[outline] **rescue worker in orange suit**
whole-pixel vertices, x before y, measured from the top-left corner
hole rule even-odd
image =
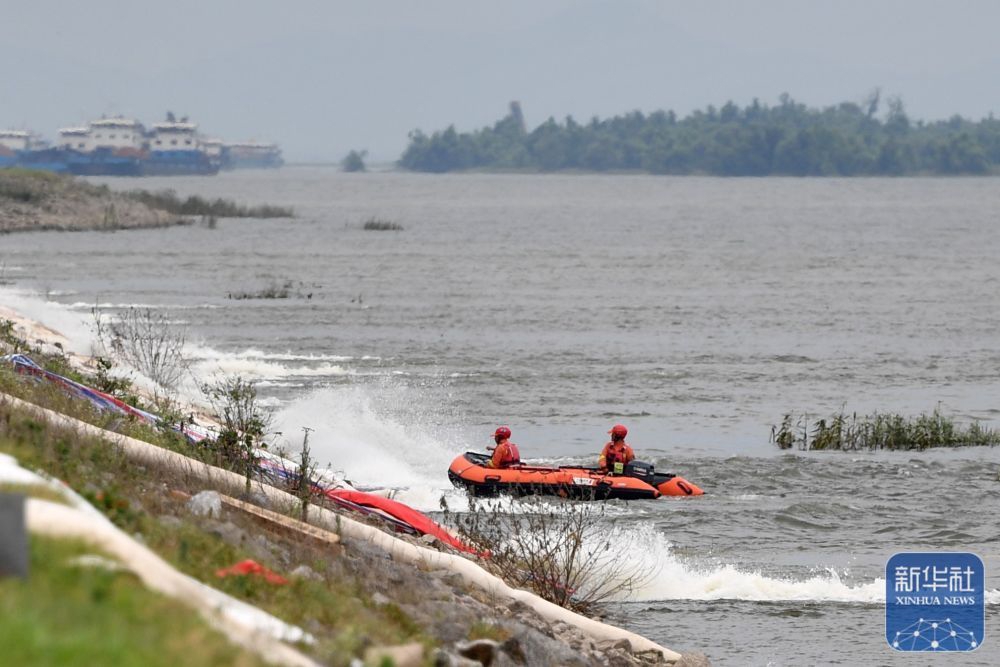
[[[499,426],[494,433],[494,438],[496,445],[493,451],[492,457],[488,465],[490,468],[505,468],[520,464],[520,457],[517,445],[509,441],[511,434],[511,430],[505,426]]]
[[[602,472],[609,472],[613,474],[623,474],[625,465],[633,460],[635,456],[631,446],[624,440],[628,430],[623,424],[617,424],[608,432],[611,436],[611,441],[606,444],[599,458],[598,467]]]

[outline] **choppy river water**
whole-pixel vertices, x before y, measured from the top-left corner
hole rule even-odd
[[[718,665],[913,664],[907,656],[891,652],[883,638],[884,566],[894,552],[910,550],[970,550],[987,563],[987,641],[975,653],[947,656],[948,664],[989,665],[1000,663],[1000,450],[977,448],[931,453],[782,453],[767,438],[786,412],[825,416],[837,411],[942,412],[1000,427],[1000,226],[1000,181],[991,179],[733,179],[603,176],[344,174],[329,168],[293,167],[274,172],[235,172],[212,178],[105,180],[115,188],[139,187],[294,206],[296,220],[220,220],[217,225],[109,233],[46,233],[0,236],[0,263],[6,283],[0,301],[64,330],[86,347],[90,309],[145,304],[165,309],[191,332],[197,373],[238,372],[255,379],[293,445],[301,426],[313,428],[316,453],[359,484],[395,486],[414,505],[433,511],[448,488],[446,467],[456,452],[485,447],[496,423],[510,424],[523,456],[543,461],[592,462],[614,422],[626,422],[639,457],[683,474],[710,492],[704,498],[613,505],[608,527],[636,546],[627,557],[652,574],[646,584],[613,612],[613,620],[678,650],[702,650]],[[236,300],[228,296],[288,284],[288,299]],[[362,223],[371,216],[397,222],[403,231],[365,231]]]

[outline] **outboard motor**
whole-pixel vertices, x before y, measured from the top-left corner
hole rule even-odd
[[[633,477],[645,482],[655,487],[655,473],[653,464],[648,463],[636,460],[633,460],[625,465],[623,475]]]

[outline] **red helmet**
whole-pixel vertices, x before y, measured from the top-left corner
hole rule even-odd
[[[612,435],[613,439],[623,439],[627,435],[628,431],[624,425],[620,424],[616,424],[608,433]]]
[[[511,430],[506,426],[501,426],[496,429],[494,436],[495,438],[499,437],[500,438],[509,438],[511,435]]]

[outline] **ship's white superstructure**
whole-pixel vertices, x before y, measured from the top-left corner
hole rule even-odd
[[[223,161],[227,168],[253,167],[262,168],[271,168],[280,167],[283,163],[280,149],[277,144],[252,141],[250,142],[240,142],[226,143],[223,148]]]
[[[82,152],[87,152],[92,150],[90,139],[90,129],[87,127],[74,127],[70,128],[63,128],[58,131],[57,147]]]
[[[144,130],[142,124],[135,120],[120,117],[116,118],[104,118],[89,122],[90,136],[90,149],[108,148],[113,150],[124,149],[130,149],[141,150],[144,142]]]
[[[223,145],[222,140],[213,138],[202,138],[201,143],[202,149],[209,158],[215,160],[220,160],[222,155]]]
[[[59,148],[70,149],[77,152],[88,153],[100,149],[127,153],[133,151],[137,152],[143,149],[145,141],[145,133],[142,124],[136,120],[120,117],[91,120],[87,127],[72,127],[60,129],[57,144]]]
[[[148,144],[151,151],[193,151],[200,150],[200,140],[197,133],[197,124],[187,122],[168,122],[153,124],[148,139]]]
[[[11,151],[25,151],[33,147],[34,138],[30,132],[22,130],[0,130],[0,146]]]

